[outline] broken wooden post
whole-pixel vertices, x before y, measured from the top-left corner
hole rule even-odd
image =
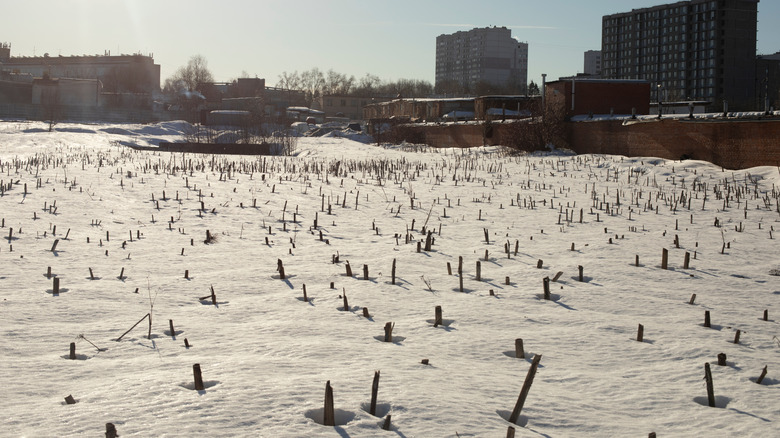
[[[388,414],[383,423],[382,429],[385,430],[390,430],[391,422],[391,416],[392,415]]]
[[[394,323],[390,322],[387,322],[384,327],[384,331],[385,333],[384,338],[384,342],[392,342],[392,332],[394,327]]]
[[[540,355],[535,355],[526,377],[516,404],[509,418],[510,423],[516,424],[519,416],[531,387],[538,366],[542,356]]]
[[[326,382],[324,405],[323,420],[323,425],[328,426],[335,426],[335,414],[333,398],[333,391],[329,381]]]
[[[368,270],[368,266],[369,265],[365,264],[363,266],[363,278],[364,280],[368,280],[369,279]]]
[[[185,348],[189,349],[190,347],[190,345],[187,338],[185,338],[184,341]]]
[[[309,301],[306,290],[306,285],[304,284],[302,285],[303,293],[303,300],[304,302],[308,302]]]
[[[506,438],[515,438],[515,428],[511,426],[509,426],[507,430]]]
[[[60,282],[58,277],[54,277],[53,280],[53,294],[54,296],[58,296],[59,294],[60,286]]]
[[[174,340],[175,340],[176,333],[174,329],[174,325],[172,319],[169,319],[169,326],[171,335]]]
[[[661,268],[665,270],[668,268],[668,250],[665,248],[663,248],[662,255],[662,261]]]
[[[442,319],[442,307],[440,306],[436,306],[435,309],[435,314],[434,327],[438,327],[438,326],[443,324]]]
[[[690,253],[686,251],[684,259],[684,264],[683,268],[685,269],[689,269],[690,261]]]
[[[713,383],[711,372],[710,365],[709,363],[705,363],[705,376],[707,393],[708,401],[708,405],[711,407],[715,407],[715,401]]]
[[[280,275],[280,279],[284,280],[286,278],[285,275],[283,264],[282,260],[280,259],[278,259],[277,265],[278,263],[277,270]]]
[[[689,304],[692,305],[694,304],[696,298],[696,294],[695,293],[693,294],[692,295],[690,299]]]
[[[765,309],[763,315],[763,321],[768,321],[768,309]]]
[[[184,277],[185,279],[189,279],[189,271],[187,270],[185,270]]]
[[[759,377],[757,378],[756,382],[757,384],[761,384],[767,373],[767,367],[769,366],[765,366],[762,371]]]
[[[48,265],[46,275],[47,279],[51,279],[52,275],[51,271],[51,267],[49,266]]]
[[[511,277],[507,276],[505,278],[505,285],[510,285],[510,278]]]
[[[69,359],[74,360],[76,359],[76,347],[75,342],[71,342],[70,345]]]
[[[202,378],[201,369],[199,364],[194,364],[193,366],[194,382],[194,389],[197,390],[204,390],[204,384]]]
[[[344,289],[342,296],[343,300],[343,309],[344,311],[348,311],[350,310],[348,302],[347,296]]]
[[[363,307],[362,311],[363,313],[363,317],[369,319],[370,317],[369,311],[367,307]]]
[[[346,274],[348,277],[352,277],[353,273],[352,272],[351,266],[348,260],[345,265],[346,269]]]
[[[710,313],[707,309],[705,312],[705,316],[704,327],[708,327],[709,329],[711,326]]]
[[[211,298],[212,304],[216,306],[217,305],[217,301],[214,288],[213,285],[211,285],[210,290],[211,294]]]
[[[522,338],[518,338],[516,339],[515,340],[515,354],[516,358],[524,358],[525,356],[523,344],[523,340]]]
[[[378,390],[379,385],[380,371],[375,371],[372,386],[371,398],[370,407],[369,413],[374,416],[376,416],[376,409]]]
[[[734,344],[738,344],[739,342],[741,332],[742,331],[738,329],[735,334],[735,337],[733,342]]]
[[[725,366],[727,363],[727,355],[724,353],[719,353],[717,356],[719,366]]]
[[[549,285],[550,281],[549,277],[544,277],[543,282],[544,299],[547,300],[551,300],[550,287]]]
[[[67,395],[69,396],[65,397],[66,404],[76,404],[76,400],[71,396],[73,395]]]
[[[541,259],[539,259],[537,263],[537,269],[542,269],[543,265],[543,260]]]
[[[643,330],[644,328],[642,324],[638,324],[637,339],[638,342],[643,342]]]
[[[578,274],[578,278],[579,282],[583,282],[584,280],[583,273],[584,267],[581,265],[579,265],[578,268],[579,273]]]
[[[118,436],[116,428],[114,424],[112,423],[106,423],[106,428],[105,437],[108,438],[117,438]]]
[[[59,242],[59,239],[55,239],[51,248],[51,252],[55,252],[56,250],[56,248]]]

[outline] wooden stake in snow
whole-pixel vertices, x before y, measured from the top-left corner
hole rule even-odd
[[[717,356],[719,366],[723,366],[727,365],[727,355],[724,353],[719,353]]]
[[[740,334],[741,334],[741,330],[737,330],[735,334],[735,337],[733,343],[735,344],[739,344]]]
[[[391,416],[392,415],[388,414],[383,423],[382,429],[385,430],[390,430],[391,422]]]
[[[391,284],[395,285],[396,273],[396,259],[394,257],[392,264],[391,275],[392,281],[391,279]]]
[[[350,266],[349,261],[347,261],[345,266],[346,268],[346,274],[348,277],[352,277],[353,274],[352,273],[351,264]]]
[[[65,397],[66,404],[76,404],[76,400],[71,396],[73,395],[68,395],[70,396]]]
[[[440,306],[436,306],[435,309],[435,314],[434,327],[438,327],[438,326],[443,324],[442,319],[442,307]]]
[[[551,300],[550,287],[549,285],[550,281],[549,277],[545,277],[543,280],[543,285],[544,299],[547,300]]]
[[[643,342],[643,330],[644,328],[642,324],[638,324],[637,339],[638,342]]]
[[[685,269],[689,269],[690,263],[690,253],[686,251],[684,259],[684,264],[683,268]]]
[[[106,428],[105,437],[108,438],[117,438],[118,436],[116,428],[114,424],[112,423],[106,423]]]
[[[324,409],[323,416],[323,425],[328,426],[335,426],[335,414],[333,398],[333,391],[329,381],[327,381],[325,391]]]
[[[690,299],[689,304],[692,305],[694,304],[696,298],[696,294],[695,293],[693,294],[692,295]]]
[[[280,279],[284,280],[286,278],[285,275],[283,264],[281,259],[278,259],[277,265],[277,271],[278,271],[280,275]]]
[[[526,377],[516,404],[509,418],[509,422],[515,424],[517,421],[531,387],[540,361],[542,356],[540,355],[535,355]]]
[[[480,261],[476,261],[476,279],[477,281],[481,281],[481,263]]]
[[[704,327],[710,328],[711,326],[710,313],[707,309],[707,311],[705,311],[705,316]]]
[[[515,341],[515,354],[516,358],[524,358],[525,356],[523,344],[523,339],[518,337]]]
[[[543,265],[543,260],[541,259],[539,259],[537,263],[537,269],[542,269]]]
[[[581,265],[579,265],[578,268],[579,273],[578,274],[578,278],[579,282],[583,282],[584,280],[583,273],[584,267]]]
[[[348,311],[350,310],[348,302],[347,296],[344,289],[342,296],[343,300],[343,311]]]
[[[711,407],[715,407],[715,398],[714,393],[713,382],[711,373],[710,364],[705,362],[705,375],[706,385],[708,400],[708,405]]]
[[[176,333],[174,329],[174,325],[172,319],[169,319],[169,325],[171,336],[175,341]]]
[[[202,378],[201,369],[199,364],[194,364],[193,366],[194,382],[194,389],[197,390],[204,390],[204,384]]]
[[[390,322],[387,322],[384,327],[384,334],[385,332],[384,338],[384,342],[392,342],[392,332],[394,327],[394,323]]]
[[[59,282],[60,284],[59,279],[58,277],[54,277],[53,280],[53,295],[58,297],[60,288]]]
[[[378,390],[379,385],[380,371],[375,371],[372,385],[372,389],[370,407],[369,413],[374,416],[376,416],[376,409]]]
[[[365,264],[363,266],[363,278],[364,280],[368,280],[369,278],[368,266],[369,265]]]
[[[56,250],[56,248],[59,242],[59,239],[55,239],[51,248],[51,252],[55,252]]]
[[[668,251],[665,247],[662,252],[662,261],[661,268],[665,270],[668,268]]]
[[[767,367],[769,366],[765,366],[762,371],[760,375],[757,379],[756,382],[757,384],[761,384],[767,373]]]
[[[763,315],[763,321],[768,321],[768,309],[765,309]]]
[[[71,342],[70,345],[69,359],[74,360],[76,359],[76,347],[75,342]]]

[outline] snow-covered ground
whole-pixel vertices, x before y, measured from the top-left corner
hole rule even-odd
[[[1,347],[0,376],[5,400],[1,436],[103,436],[106,422],[115,424],[119,436],[408,437],[507,436],[508,422],[535,354],[542,358],[515,429],[517,436],[745,436],[780,436],[780,263],[778,252],[780,170],[774,166],[732,172],[704,162],[610,156],[508,155],[500,149],[436,150],[411,146],[382,147],[334,137],[300,138],[295,157],[213,156],[133,150],[129,146],[180,140],[183,125],[56,125],[50,134],[43,123],[0,122],[0,277]],[[337,426],[321,425],[326,382],[332,384]],[[708,407],[704,363],[711,364],[716,407]],[[376,416],[368,413],[375,370],[380,372]],[[194,390],[193,364],[201,365],[205,390]],[[443,323],[434,328],[434,307],[442,306]],[[393,342],[384,342],[384,326],[393,322]],[[515,358],[517,338],[523,339],[525,358]],[[544,277],[550,278],[550,301],[543,298]],[[69,343],[76,343],[76,360],[69,359]],[[661,267],[663,249],[668,249],[668,269]],[[726,353],[726,366],[717,366],[719,353]],[[638,325],[643,324],[643,342],[637,342]],[[755,383],[766,365],[768,371],[761,384]],[[713,327],[703,327],[707,310]],[[429,230],[433,247],[424,249]],[[390,431],[381,429],[390,414]]]

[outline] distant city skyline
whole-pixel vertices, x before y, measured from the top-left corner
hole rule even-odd
[[[37,2],[15,2],[5,5],[0,20],[0,42],[10,43],[12,56],[102,55],[108,51],[113,55],[139,53],[152,56],[160,67],[163,82],[194,55],[203,55],[216,81],[222,82],[243,76],[264,78],[269,86],[275,85],[281,72],[300,72],[316,68],[324,72],[333,70],[359,79],[369,73],[389,82],[400,79],[421,79],[434,83],[436,36],[479,27],[499,26],[511,29],[513,38],[529,44],[528,81],[539,83],[544,72],[549,80],[582,72],[584,51],[601,49],[601,17],[606,15],[675,2],[654,0],[525,1],[499,0],[478,4],[461,0],[418,2],[403,0],[388,2],[345,0],[283,2],[275,0],[248,2],[233,0],[212,1],[202,0],[126,0],[103,2],[91,0],[45,0]],[[770,54],[780,51],[780,1],[765,0],[758,3],[758,54]]]

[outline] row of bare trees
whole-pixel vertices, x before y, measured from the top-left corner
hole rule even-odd
[[[423,80],[407,79],[400,79],[396,81],[384,81],[375,75],[369,74],[357,79],[353,75],[348,75],[331,70],[323,72],[316,67],[302,72],[295,71],[291,73],[287,72],[280,73],[276,87],[286,90],[299,90],[305,93],[307,105],[321,96],[332,95],[363,97],[386,96],[425,97],[433,94],[434,88],[431,83]]]

